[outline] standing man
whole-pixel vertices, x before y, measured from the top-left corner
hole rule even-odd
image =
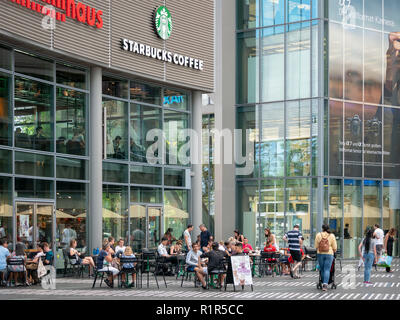
[[[373,237],[375,238],[376,242],[376,247],[377,259],[376,263],[378,262],[382,254],[382,252],[384,245],[384,231],[380,228],[379,224],[375,224],[374,226],[374,230]]]
[[[193,225],[189,224],[183,234],[185,246],[187,251],[191,251],[192,249],[192,245],[191,234],[190,234],[193,230],[194,229]]]
[[[293,278],[298,279],[301,277],[298,274],[298,268],[300,267],[302,259],[301,248],[303,241],[303,237],[300,231],[299,230],[299,225],[296,224],[293,228],[293,230],[286,233],[283,238],[284,241],[288,242],[290,253],[293,260],[293,265],[290,266],[290,274]]]
[[[67,246],[69,245],[71,240],[74,239],[76,240],[77,239],[77,235],[75,231],[75,230],[72,229],[70,224],[67,224],[65,229],[63,230],[62,237],[62,242]]]
[[[210,237],[212,236],[210,232],[209,232],[204,224],[201,224],[199,227],[201,231],[200,238],[200,247],[203,252],[205,252],[207,247],[209,243]]]

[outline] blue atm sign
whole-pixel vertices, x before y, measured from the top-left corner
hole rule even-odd
[[[166,105],[180,104],[184,102],[184,96],[173,96],[169,97],[164,97],[164,101],[163,104]]]

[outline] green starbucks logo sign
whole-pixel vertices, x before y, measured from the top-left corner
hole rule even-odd
[[[166,40],[171,36],[172,28],[172,19],[171,15],[169,11],[165,6],[162,6],[157,9],[155,16],[155,24],[157,33],[161,39]]]

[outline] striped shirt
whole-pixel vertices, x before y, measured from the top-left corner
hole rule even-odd
[[[293,231],[290,231],[285,234],[285,238],[288,239],[289,249],[291,251],[300,251],[300,240],[302,237],[302,235],[300,231],[296,230],[291,230]]]

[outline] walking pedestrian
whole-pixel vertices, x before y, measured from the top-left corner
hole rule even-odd
[[[376,241],[376,245],[377,259],[375,263],[377,263],[381,256],[384,245],[384,231],[380,228],[379,224],[375,224],[374,227],[373,237],[374,237]]]
[[[316,235],[315,243],[315,247],[317,250],[317,257],[320,268],[320,272],[322,281],[322,290],[326,292],[328,287],[330,276],[330,272],[334,258],[334,254],[337,250],[337,244],[335,236],[331,233],[328,225],[322,225],[322,231]]]
[[[364,238],[360,244],[359,247],[359,253],[363,260],[365,268],[364,269],[364,284],[369,285],[373,284],[370,281],[372,267],[375,262],[376,264],[377,258],[376,241],[373,237],[374,233],[372,229],[368,229]]]
[[[298,274],[298,269],[302,263],[302,259],[301,248],[303,241],[303,237],[300,231],[299,230],[300,226],[296,224],[293,228],[293,230],[286,233],[283,238],[284,241],[288,242],[290,253],[293,260],[293,265],[290,266],[290,274],[292,278],[299,279],[300,277]]]
[[[385,238],[384,245],[384,249],[388,257],[393,257],[393,247],[394,239],[396,232],[397,231],[393,228],[391,228],[389,232],[387,234]],[[386,272],[391,273],[393,272],[390,267],[386,267]]]

